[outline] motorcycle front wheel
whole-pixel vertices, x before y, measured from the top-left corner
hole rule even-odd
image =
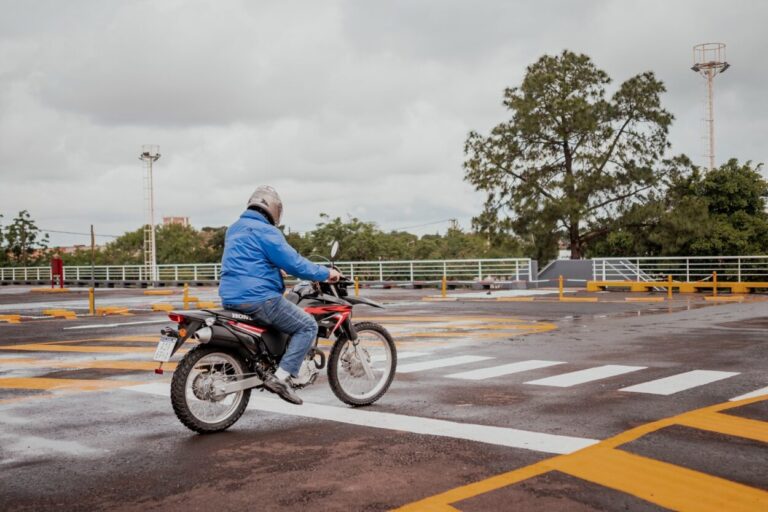
[[[391,336],[383,326],[370,322],[362,322],[354,325],[358,335],[358,340],[353,341],[343,337],[337,339],[332,348],[328,363],[328,378],[332,391],[342,402],[355,406],[371,405],[386,393],[395,375],[397,360],[396,348]]]
[[[246,363],[239,354],[214,347],[198,346],[186,354],[174,372],[171,387],[171,402],[177,417],[187,428],[199,433],[211,433],[225,430],[237,421],[246,409],[250,396],[250,389],[240,391],[219,397],[215,392],[217,385],[242,379],[247,367]]]

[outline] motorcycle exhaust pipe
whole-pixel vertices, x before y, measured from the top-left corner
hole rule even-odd
[[[205,327],[200,329],[193,334],[192,338],[202,343],[206,343],[210,341],[213,333],[211,327]]]

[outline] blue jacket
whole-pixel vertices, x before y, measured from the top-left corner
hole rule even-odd
[[[304,279],[322,281],[328,279],[330,273],[328,268],[313,263],[303,257],[287,243],[281,231],[269,223],[263,215],[251,210],[246,210],[237,221],[227,229],[222,263],[219,293],[223,304],[259,303],[283,294],[284,290],[284,283],[280,272],[280,268],[294,276]]]

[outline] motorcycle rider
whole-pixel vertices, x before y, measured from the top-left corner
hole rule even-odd
[[[307,280],[337,282],[341,276],[337,270],[314,264],[300,255],[287,242],[279,227],[283,209],[282,202],[277,192],[270,186],[259,186],[250,197],[246,211],[227,229],[222,263],[219,294],[225,308],[244,313],[291,336],[290,341],[275,373],[264,375],[264,387],[291,403],[302,404],[301,398],[296,395],[288,381],[289,377],[297,377],[301,364],[316,338],[318,327],[313,317],[283,297],[285,287],[281,270],[299,278]]]

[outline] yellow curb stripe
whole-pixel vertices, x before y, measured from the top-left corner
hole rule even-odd
[[[705,414],[692,414],[680,419],[677,424],[689,427],[758,441],[768,443],[768,422],[760,421],[718,413],[709,413]]]
[[[558,470],[579,478],[632,495],[667,508],[680,511],[719,512],[723,510],[758,511],[768,510],[768,492],[689,469],[615,449],[600,448],[580,452],[553,462],[552,466]]]

